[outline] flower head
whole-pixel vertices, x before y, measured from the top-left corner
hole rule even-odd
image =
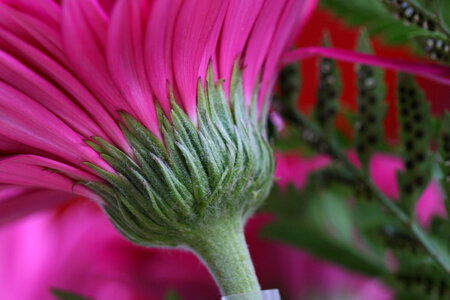
[[[199,102],[206,95],[205,105],[221,105],[220,100],[231,104],[233,97],[240,97],[246,108],[242,113],[243,119],[247,115],[253,101],[257,102],[255,113],[259,112],[270,93],[270,86],[276,76],[279,57],[292,40],[293,34],[301,28],[316,1],[146,1],[111,1],[106,5],[94,0],[83,1],[67,0],[60,5],[55,1],[0,0],[0,116],[2,149],[15,156],[6,156],[0,163],[0,182],[37,188],[49,188],[78,194],[104,202],[92,189],[74,182],[104,182],[100,174],[81,164],[87,163],[117,176],[119,166],[112,165],[111,159],[112,153],[103,153],[94,145],[95,141],[128,159],[130,164],[139,164],[139,158],[127,133],[144,134],[161,148],[157,151],[179,146],[177,140],[171,141],[165,139],[171,126],[178,124],[188,130],[201,129]],[[232,106],[216,108],[218,113],[232,113]],[[212,139],[205,132],[196,139]],[[208,68],[211,73],[208,90],[207,83]],[[208,153],[190,153],[194,156],[202,156]],[[158,117],[158,106],[162,110]],[[173,159],[175,154],[168,151]]]

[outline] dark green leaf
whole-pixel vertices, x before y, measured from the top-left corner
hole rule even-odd
[[[447,209],[448,214],[450,215],[450,199],[449,201],[450,193],[450,113],[446,112],[442,123],[441,132],[439,140],[439,153],[441,157],[441,162],[440,164],[443,175],[442,177],[441,183],[447,196],[445,199],[445,205]]]
[[[294,63],[284,67],[280,73],[279,80],[280,96],[286,104],[295,108],[297,103],[298,98],[301,85],[300,68],[299,63]]]
[[[290,186],[285,193],[276,187],[269,197],[268,204],[264,207],[280,216],[279,221],[265,229],[262,233],[267,237],[286,242],[306,250],[317,256],[334,262],[356,271],[372,275],[381,275],[384,271],[383,256],[379,256],[368,249],[358,249],[352,238],[355,229],[351,211],[345,201],[350,195],[350,190],[342,186],[334,185],[329,185],[326,190],[317,187],[320,183],[315,176],[303,191],[299,191]]]
[[[321,58],[319,65],[319,87],[318,87],[316,104],[314,113],[316,121],[320,124],[325,134],[329,136],[334,131],[336,118],[339,107],[339,100],[341,92],[341,88],[340,73],[337,65],[334,60],[326,58]],[[329,36],[325,33],[323,45],[327,47],[331,47],[331,41]]]
[[[450,63],[450,40],[444,35],[440,33],[434,33],[433,35],[425,36],[421,35],[413,36],[413,37],[416,42],[416,46],[418,50],[424,53],[431,59],[437,61],[441,63],[448,64]]]
[[[430,111],[430,106],[421,90],[412,75],[399,74],[398,81],[398,96],[399,118],[401,126],[401,133],[403,148],[402,154],[406,170],[398,174],[398,178],[401,189],[401,202],[404,208],[412,215],[414,212],[415,204],[427,185],[431,177],[432,157],[429,150],[432,131]]]
[[[441,6],[439,12],[440,12],[440,16],[443,27],[449,32],[450,32],[450,0],[442,0]]]
[[[69,292],[53,288],[52,290],[51,288],[51,292],[57,299],[64,300],[91,300],[90,298],[86,298],[82,296]]]
[[[274,239],[283,241],[306,250],[321,258],[332,261],[355,271],[371,275],[379,275],[384,272],[383,264],[381,260],[372,260],[365,256],[359,251],[341,241],[333,239],[322,231],[312,226],[299,225],[295,222],[290,222],[283,220],[271,225],[263,231],[264,236]]]
[[[363,165],[367,170],[371,155],[380,148],[384,141],[384,128],[383,123],[386,112],[387,106],[384,101],[386,90],[384,82],[384,73],[381,69],[363,65],[358,66],[358,78],[357,82],[358,90],[358,109],[357,122],[355,126],[355,142],[358,155]],[[358,52],[373,53],[367,33],[363,31],[360,37],[357,48]]]
[[[450,299],[450,278],[434,265],[431,261],[421,260],[414,257],[399,257],[399,269],[394,274],[395,281],[392,284],[400,299],[416,299],[439,300]]]
[[[383,1],[377,0],[352,1],[346,0],[321,0],[321,4],[326,8],[330,9],[337,15],[344,18],[349,25],[363,25],[367,27],[371,35],[379,33],[385,42],[397,44],[410,42],[411,35],[419,32],[426,37],[429,33],[428,31],[417,27],[407,26],[400,20],[394,19],[391,12],[383,5]]]

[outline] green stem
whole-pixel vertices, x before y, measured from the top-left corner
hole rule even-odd
[[[321,149],[339,163],[365,185],[369,188],[381,204],[385,206],[389,211],[392,214],[405,225],[418,241],[419,241],[436,263],[446,274],[450,274],[450,262],[444,257],[439,254],[439,251],[431,240],[421,227],[405,213],[392,201],[376,188],[369,176],[357,168],[350,162],[345,154],[334,144],[327,139],[325,137],[321,130],[313,125],[294,109],[284,106],[280,103],[274,106],[286,120],[297,126],[300,132],[306,130],[310,131],[311,140],[306,140],[313,148]]]
[[[260,291],[260,287],[258,282],[245,239],[243,231],[243,223],[240,218],[230,217],[229,218],[213,219],[208,223],[204,224],[195,231],[195,236],[193,236],[187,244],[204,262],[213,276],[220,289],[223,296],[256,292]]]

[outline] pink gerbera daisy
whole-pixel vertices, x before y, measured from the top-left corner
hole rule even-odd
[[[317,0],[172,0],[121,0],[115,1],[81,0],[0,0],[0,150],[3,154],[0,163],[0,223],[25,213],[63,201],[73,193],[92,199],[102,206],[118,230],[129,239],[142,245],[183,246],[193,250],[205,261],[224,294],[251,292],[259,289],[242,232],[244,222],[264,199],[272,183],[274,165],[272,152],[265,138],[265,123],[270,95],[280,66],[280,58],[292,43],[315,7]],[[283,60],[288,61],[318,53],[348,59],[352,54],[313,48],[290,53]],[[448,80],[448,69],[416,65],[408,69],[442,80]],[[367,59],[367,63],[379,63],[371,57],[354,56],[358,60]],[[387,66],[406,67],[400,63],[393,62]]]

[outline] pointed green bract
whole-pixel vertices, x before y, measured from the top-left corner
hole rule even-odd
[[[271,186],[274,166],[272,151],[259,127],[252,118],[256,113],[248,110],[245,106],[240,72],[235,70],[230,95],[231,101],[227,101],[221,82],[215,83],[210,67],[205,91],[199,80],[198,97],[198,126],[195,126],[185,113],[176,103],[172,95],[170,119],[157,107],[158,118],[164,142],[161,141],[128,113],[120,112],[123,122],[121,128],[133,151],[133,158],[101,138],[94,137],[86,143],[115,169],[115,175],[92,164],[86,163],[107,183],[91,182],[82,182],[88,187],[101,196],[105,202],[105,210],[119,231],[135,243],[146,245],[183,245],[192,242],[191,237],[198,227],[214,222],[216,218],[230,215],[244,221],[264,200]]]
[[[399,74],[398,79],[398,101],[399,119],[401,127],[401,135],[403,147],[402,154],[405,166],[405,172],[398,173],[398,178],[401,189],[401,202],[404,207],[409,213],[413,214],[416,202],[424,190],[431,177],[431,169],[432,159],[429,151],[431,134],[430,115],[430,105],[426,100],[423,92],[421,91],[412,75]]]
[[[386,90],[384,82],[384,72],[378,68],[362,65],[358,67],[357,85],[358,87],[358,106],[357,121],[355,125],[355,142],[358,155],[365,168],[367,169],[370,158],[373,153],[378,150],[384,141],[384,128],[383,123],[386,112],[387,106],[384,101]],[[367,33],[363,31],[360,37],[357,48],[358,52],[373,53]]]

